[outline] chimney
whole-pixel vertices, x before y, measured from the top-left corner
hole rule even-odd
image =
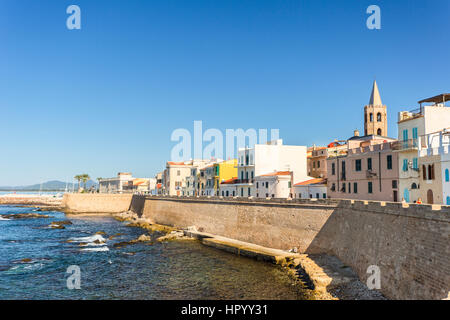
[[[354,136],[360,136],[359,132],[356,128],[356,130],[354,130]]]

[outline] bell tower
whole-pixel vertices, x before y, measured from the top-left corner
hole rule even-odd
[[[387,136],[387,108],[382,103],[379,91],[376,81],[374,81],[371,95],[370,99],[369,104],[364,107],[364,135],[374,135]]]

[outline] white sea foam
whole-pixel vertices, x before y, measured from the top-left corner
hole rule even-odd
[[[93,242],[95,241],[106,242],[106,240],[102,235],[96,234],[95,235],[84,237],[72,238],[68,239],[73,242],[94,243]]]
[[[91,248],[87,248],[81,249],[81,251],[96,252],[100,252],[109,251],[109,248],[106,246],[101,246],[103,247]]]
[[[11,220],[4,217],[0,216],[0,221],[8,221]]]

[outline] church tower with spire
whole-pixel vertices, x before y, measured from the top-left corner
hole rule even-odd
[[[365,135],[371,135],[388,136],[387,131],[387,108],[382,103],[379,91],[376,81],[374,81],[371,95],[370,99],[369,104],[364,107],[364,129]]]

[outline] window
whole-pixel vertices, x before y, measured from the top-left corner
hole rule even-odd
[[[346,184],[344,183],[343,183],[341,192],[342,191],[344,193],[346,193]]]
[[[434,164],[430,165],[428,165],[428,180],[433,180],[435,179],[434,170]]]
[[[373,193],[373,187],[372,182],[368,182],[368,193],[371,194]]]
[[[423,180],[427,180],[427,170],[425,165],[422,165]]]
[[[392,180],[392,188],[394,189],[398,188],[398,184],[397,180]]]
[[[313,168],[317,167],[316,166],[316,164],[314,160],[313,162]]]
[[[332,163],[332,175],[335,175],[335,163]]]
[[[346,176],[345,167],[345,161],[342,161],[342,169],[341,176],[342,180],[345,180]]]
[[[381,113],[377,113],[377,122],[381,122],[382,121],[382,117]]]
[[[361,171],[361,159],[357,159],[355,163],[355,171]]]
[[[268,188],[268,182],[266,182],[266,188]]]
[[[372,158],[368,158],[367,161],[367,168],[368,170],[372,170]]]
[[[417,128],[413,128],[412,131],[412,135],[414,140],[418,139],[418,130]]]
[[[417,171],[418,167],[418,158],[413,158],[413,169],[416,169]]]
[[[318,161],[317,164],[317,168],[320,168],[320,161]]]
[[[382,131],[379,127],[379,129],[377,129],[377,135],[381,136],[382,135]]]
[[[370,113],[370,122],[373,122],[373,115],[374,114]]]
[[[288,188],[291,188],[291,181],[288,181]]]
[[[326,199],[326,193],[323,193],[323,198]]]
[[[387,168],[388,170],[392,170],[392,155],[387,155]]]
[[[447,196],[446,200],[446,204],[449,205],[450,205],[450,196]]]
[[[403,159],[403,170],[404,172],[408,171],[408,159]]]
[[[180,170],[177,170],[177,176],[180,176]]]
[[[407,141],[408,139],[408,130],[406,129],[404,130],[403,131],[403,141]]]
[[[413,190],[418,189],[417,184],[416,183],[412,183],[411,188]]]
[[[358,193],[358,184],[355,182],[354,181],[353,188],[353,193],[356,193],[354,194]]]
[[[257,181],[256,186],[257,190],[259,187],[259,183]]]
[[[319,199],[320,197],[319,193],[316,193],[316,198]]]
[[[446,169],[445,172],[445,180],[446,182],[450,182],[450,176],[449,169]]]
[[[248,188],[248,196],[252,195],[251,194],[251,190],[252,189]]]
[[[243,188],[241,188],[241,197],[243,197]]]
[[[336,190],[335,183],[333,183],[331,187],[331,191],[335,191]]]

